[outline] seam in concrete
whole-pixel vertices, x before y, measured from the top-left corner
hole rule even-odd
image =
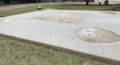
[[[66,53],[77,56],[90,59],[92,60],[99,61],[104,63],[116,65],[120,65],[120,61],[116,60],[103,57],[102,57],[95,55],[90,54],[82,52],[77,52],[79,51],[72,50],[65,48],[52,45],[47,44],[40,42],[30,40],[17,37],[9,35],[8,35],[1,33],[0,32],[0,36],[6,38],[13,40],[15,40],[23,43],[30,44],[42,47],[50,49],[57,51],[58,51]]]

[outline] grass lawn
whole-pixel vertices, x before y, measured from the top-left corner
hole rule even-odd
[[[89,5],[76,5],[62,4],[45,4],[43,5],[39,5],[44,9],[51,8],[55,9],[66,10],[96,10],[94,11],[105,9],[110,9],[116,6],[109,5],[107,6],[108,5],[104,6],[102,5],[100,6],[96,5],[98,6],[94,5],[90,6],[92,5],[88,6]],[[19,8],[8,10],[0,11],[0,16],[7,16],[19,14],[30,12],[37,11],[37,7],[39,6],[30,6],[28,7]]]
[[[48,49],[41,47],[28,44],[23,43],[13,40],[8,39],[3,37],[0,37],[0,65],[110,65],[112,64],[107,64],[91,60],[84,58],[80,58],[82,57],[75,56],[61,52],[56,51],[49,49]]]

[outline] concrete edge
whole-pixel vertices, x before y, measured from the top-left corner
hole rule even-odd
[[[55,51],[58,51],[66,53],[77,56],[84,58],[85,58],[97,61],[109,64],[118,65],[120,65],[120,61],[116,60],[103,57],[102,57],[95,55],[90,54],[82,52],[80,52],[73,50],[68,49],[56,46],[43,43],[35,41],[30,40],[17,37],[9,35],[8,35],[1,33],[0,32],[0,36],[6,38],[13,40],[18,41],[22,43],[24,43],[34,45],[46,48],[51,49]]]

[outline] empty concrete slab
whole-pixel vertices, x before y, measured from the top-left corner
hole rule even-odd
[[[33,12],[22,14],[16,15],[0,18],[0,33],[1,33],[17,37],[21,38],[35,41],[40,42],[42,42],[46,44],[52,45],[69,49],[74,50],[79,52],[83,52],[85,53],[94,55],[111,59],[115,60],[120,61],[120,21],[120,12],[116,12],[112,11],[113,12],[101,11],[89,11],[71,10],[52,10],[48,9],[50,10],[44,10]]]

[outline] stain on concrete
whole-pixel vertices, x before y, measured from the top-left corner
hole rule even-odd
[[[99,14],[106,14],[113,15],[117,13],[113,12],[99,12]]]
[[[0,19],[0,22],[10,22],[14,20],[11,19]]]

